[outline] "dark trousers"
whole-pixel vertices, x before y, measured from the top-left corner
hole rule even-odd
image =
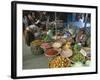
[[[30,44],[34,39],[34,34],[30,31],[25,31],[25,42],[29,47],[30,45]]]

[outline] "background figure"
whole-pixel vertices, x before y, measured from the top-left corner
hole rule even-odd
[[[28,28],[28,19],[26,15],[23,17],[23,35],[26,28],[27,26]]]
[[[84,16],[78,15],[76,17],[76,22],[75,20],[74,25],[78,28],[84,28],[85,24],[84,21]]]
[[[23,17],[23,23],[26,28],[28,25],[28,19],[26,15]]]
[[[47,20],[48,17],[47,12],[41,12],[40,15],[41,13],[40,18],[40,22],[41,26],[39,26],[43,29],[41,30],[46,30],[46,26]]]
[[[81,43],[84,47],[86,44],[87,36],[84,29],[80,29],[76,37],[76,42],[79,43]]]
[[[28,26],[25,31],[25,41],[28,46],[30,46],[30,44],[35,38],[36,36],[37,38],[38,34],[36,34],[39,30],[39,28],[35,25],[34,24],[29,26]]]
[[[34,21],[31,14],[28,14],[28,25],[30,25],[34,24]]]

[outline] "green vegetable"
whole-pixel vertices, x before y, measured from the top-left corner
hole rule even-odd
[[[46,42],[51,41],[53,39],[48,35],[44,37],[46,38],[42,39]]]
[[[78,53],[74,53],[74,54],[71,58],[72,61],[75,62],[85,62],[85,56],[83,56],[79,51]]]
[[[76,62],[71,66],[74,67],[79,67],[83,66],[83,63],[81,62]]]
[[[85,62],[85,66],[90,66],[91,61],[89,60],[88,60]]]
[[[81,47],[77,44],[74,45],[74,50],[76,51],[80,51]]]

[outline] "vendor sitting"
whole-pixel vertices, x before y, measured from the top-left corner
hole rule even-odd
[[[87,39],[86,34],[84,29],[80,29],[76,37],[76,42],[78,43],[82,43],[82,45],[85,45],[86,39]]]

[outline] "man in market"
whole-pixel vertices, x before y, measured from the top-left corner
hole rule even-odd
[[[30,46],[30,44],[35,38],[36,37],[39,35],[35,33],[39,30],[39,29],[37,25],[38,23],[39,22],[34,19],[36,19],[35,14],[33,11],[31,15],[31,13],[28,13],[27,18],[28,16],[28,25],[29,26],[25,27],[24,35],[25,33],[25,41],[28,46]]]
[[[79,13],[76,17],[76,22],[75,20],[74,25],[78,28],[84,28],[85,25],[84,20],[84,16],[83,15],[79,15]]]
[[[30,46],[30,44],[35,38],[39,36],[39,33],[36,34],[36,32],[39,32],[39,28],[35,25],[34,24],[29,26],[28,26],[25,31],[25,41],[28,46]]]

